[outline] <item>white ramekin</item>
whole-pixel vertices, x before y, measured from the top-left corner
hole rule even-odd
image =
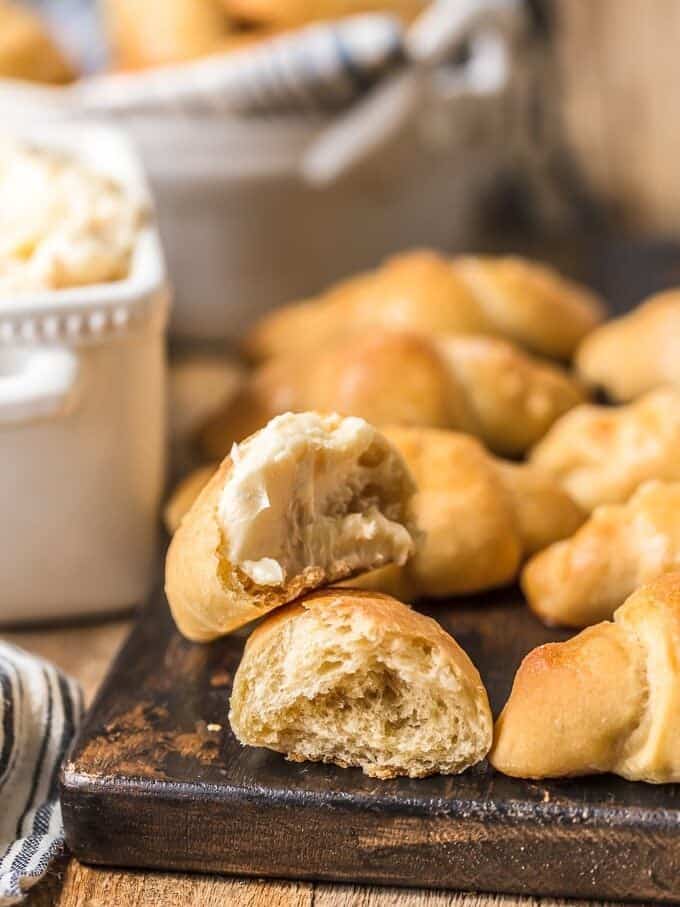
[[[150,216],[138,239],[129,277],[122,281],[0,301],[0,498],[3,504],[2,538],[0,542],[0,623],[48,620],[112,611],[138,604],[148,593],[157,571],[158,514],[165,468],[165,366],[164,333],[168,302],[165,267],[156,228]],[[108,128],[65,125],[21,130],[19,137],[44,148],[66,151],[119,182],[150,204],[145,179],[135,154],[122,134]]]

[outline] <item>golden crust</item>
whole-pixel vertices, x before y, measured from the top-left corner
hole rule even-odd
[[[553,475],[581,506],[590,512],[600,504],[612,504],[625,502],[642,482],[652,479],[680,481],[680,389],[664,388],[645,395],[631,404],[614,407],[587,405],[578,406],[560,418],[530,453],[529,463]]]
[[[50,37],[40,18],[28,9],[16,3],[0,1],[0,77],[26,80],[38,82],[60,84],[72,81],[76,75],[73,68]]]
[[[500,586],[511,582],[518,570],[522,557],[522,544],[510,499],[491,459],[478,442],[464,435],[433,429],[414,429],[394,427],[384,429],[386,435],[403,454],[419,488],[411,501],[412,519],[420,534],[414,555],[401,570],[417,597],[447,597]]]
[[[568,642],[540,647],[528,655],[517,672],[509,700],[497,722],[490,762],[500,771],[513,776],[536,778],[570,776],[609,771],[629,779],[659,783],[680,781],[680,574],[673,572],[638,590],[614,613],[614,620],[586,629]]]
[[[223,456],[231,444],[260,427],[274,415],[289,410],[334,410],[363,417],[374,424],[390,423],[456,429],[474,434],[499,453],[516,456],[540,439],[556,419],[585,398],[580,384],[557,366],[535,359],[504,340],[485,337],[455,337],[439,339],[410,331],[389,329],[341,340],[303,355],[275,359],[258,368],[231,402],[207,421],[198,435],[202,451],[210,459]]]
[[[451,368],[464,395],[475,426],[471,432],[481,438],[490,449],[507,456],[519,456],[544,436],[558,417],[585,400],[584,388],[570,374],[553,364],[529,355],[513,344],[497,338],[474,336],[442,338],[435,346]],[[470,431],[465,424],[449,426]]]
[[[539,354],[560,359],[570,359],[582,339],[602,321],[605,311],[602,301],[593,291],[565,277],[549,266],[514,256],[496,257],[470,257],[453,260],[497,332]]]
[[[411,601],[421,597],[445,597],[475,592],[508,584],[514,580],[524,558],[539,548],[572,533],[585,520],[585,514],[551,478],[528,466],[509,463],[493,458],[472,438],[453,432],[390,426],[383,429],[384,434],[402,453],[419,489],[411,500],[412,523],[417,527],[416,552],[404,567],[391,567],[361,577],[353,582],[354,587],[379,589]]]
[[[576,365],[583,379],[592,385],[603,389],[613,401],[627,402],[665,383],[680,386],[680,290],[674,289],[655,295],[627,315],[604,324],[584,339],[577,353]]]
[[[584,287],[566,279],[550,268],[518,258],[462,257],[451,259],[429,250],[416,250],[392,257],[376,269],[346,280],[314,299],[286,306],[263,318],[246,338],[245,351],[255,359],[304,353],[325,346],[342,337],[361,335],[379,328],[403,328],[442,335],[477,334],[503,336],[538,354],[568,360],[584,336],[602,320],[605,311],[598,297]]]
[[[522,586],[530,607],[544,622],[580,628],[611,618],[614,612],[636,588],[668,572],[680,569],[680,484],[652,481],[641,486],[626,504],[598,507],[590,518],[572,537],[556,543],[532,558],[525,567],[522,576]]]
[[[586,630],[569,642],[549,644],[535,649],[526,656],[516,675],[510,697],[495,725],[494,744],[488,759],[496,769],[510,776],[533,778],[570,776],[609,771],[612,767],[612,743],[633,730],[642,704],[641,677],[635,654],[631,656],[625,634],[613,625],[601,624]]]

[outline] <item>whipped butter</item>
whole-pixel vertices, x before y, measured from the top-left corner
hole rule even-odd
[[[143,216],[143,207],[115,183],[72,158],[11,142],[0,142],[0,298],[25,293],[46,291],[113,281],[127,276],[135,243]]]
[[[332,571],[333,565],[343,561],[352,571],[368,564],[404,563],[413,549],[409,531],[395,519],[400,515],[382,507],[376,489],[384,488],[386,474],[405,468],[383,438],[384,460],[376,464],[364,456],[380,437],[374,428],[360,418],[312,413],[286,414],[275,418],[251,439],[231,449],[232,469],[219,500],[218,513],[227,546],[228,559],[258,585],[280,585],[309,566],[321,566]]]

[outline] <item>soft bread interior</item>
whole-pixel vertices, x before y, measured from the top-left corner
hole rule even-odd
[[[233,447],[231,455],[233,466],[218,502],[218,516],[224,532],[225,555],[230,564],[257,586],[281,586],[310,567],[323,569],[330,578],[346,577],[360,570],[391,563],[404,564],[414,546],[409,532],[402,524],[406,487],[410,480],[402,458],[371,425],[360,419],[308,413],[280,415],[245,443]]]
[[[486,696],[475,670],[465,655],[434,621],[419,615],[397,601],[382,597],[394,613],[376,615],[378,623],[365,611],[344,607],[341,598],[332,607],[308,610],[294,605],[295,617],[272,618],[280,622],[263,645],[249,647],[235,679],[230,718],[235,734],[245,744],[267,747],[286,754],[289,759],[331,762],[344,766],[359,766],[371,777],[386,778],[401,775],[420,777],[435,773],[456,773],[483,759],[491,741],[491,720]],[[402,623],[402,612],[407,612],[407,628]],[[454,657],[440,635],[455,649]]]

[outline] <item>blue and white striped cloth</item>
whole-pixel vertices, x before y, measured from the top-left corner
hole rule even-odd
[[[51,861],[63,852],[64,836],[58,794],[58,778],[60,765],[82,716],[83,706],[81,691],[76,683],[64,675],[53,665],[0,640],[0,906],[20,902],[26,891],[44,875]]]

